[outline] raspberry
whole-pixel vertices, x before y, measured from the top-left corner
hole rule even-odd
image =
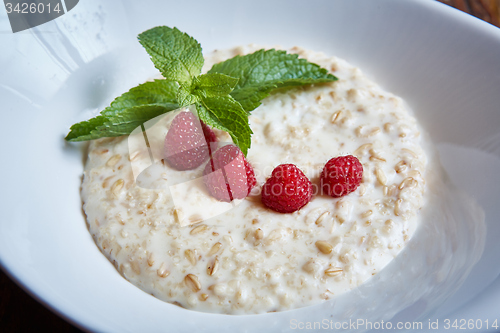
[[[250,192],[252,188],[256,185],[256,181],[253,169],[244,156],[240,149],[234,145],[227,145],[220,148],[214,153],[210,162],[205,167],[203,174],[203,179],[209,193],[215,198],[221,201],[229,202],[235,199],[244,199]]]
[[[302,171],[292,164],[283,164],[276,167],[273,171],[271,177],[267,180],[262,189],[262,203],[266,206],[280,213],[290,213],[298,210],[307,204],[311,200],[312,194],[312,186],[311,182]]]
[[[363,167],[357,158],[351,155],[332,158],[328,161],[323,169],[320,177],[321,187],[323,192],[333,197],[341,197],[355,191],[361,182],[363,174]]]
[[[190,170],[198,167],[209,158],[210,150],[210,145],[217,140],[212,130],[203,123],[200,124],[200,120],[191,112],[185,111],[180,113],[174,118],[168,131],[165,140],[164,150],[165,156],[165,161],[172,167],[178,170]]]

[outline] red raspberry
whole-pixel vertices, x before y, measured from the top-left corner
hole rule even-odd
[[[276,167],[273,171],[271,177],[267,180],[262,189],[262,203],[266,206],[280,213],[290,213],[298,210],[307,204],[311,200],[312,194],[312,184],[302,171],[292,164],[283,164]]]
[[[209,193],[215,198],[221,201],[229,202],[235,199],[244,199],[250,192],[252,188],[256,185],[256,181],[253,169],[244,156],[240,149],[234,145],[227,145],[220,148],[214,153],[210,162],[205,167],[203,174],[203,179]]]
[[[198,167],[209,158],[210,150],[209,145],[213,142],[217,140],[212,130],[203,123],[200,124],[200,120],[191,112],[185,111],[180,113],[174,118],[168,131],[165,140],[164,150],[165,156],[165,161],[172,167],[178,170],[190,170]]]
[[[328,161],[323,169],[320,177],[322,192],[334,197],[341,197],[355,191],[361,182],[363,174],[363,167],[357,158],[351,155],[332,158]]]

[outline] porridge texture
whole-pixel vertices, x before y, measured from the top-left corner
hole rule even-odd
[[[339,80],[334,83],[290,89],[272,94],[250,116],[250,124],[253,131],[252,142],[247,158],[255,170],[257,185],[249,197],[231,204],[230,209],[206,220],[202,213],[191,213],[188,206],[174,205],[174,193],[167,185],[171,177],[186,181],[200,179],[204,165],[194,170],[175,171],[158,160],[136,180],[133,164],[137,154],[131,153],[127,137],[99,139],[91,143],[82,186],[82,195],[89,228],[98,246],[124,277],[138,287],[162,300],[200,311],[234,314],[244,314],[286,310],[314,304],[354,289],[384,268],[407,244],[420,222],[419,211],[425,204],[427,157],[421,128],[401,99],[385,91],[364,76],[361,71],[343,60],[294,47],[290,51],[331,71]],[[290,162],[301,169],[313,183],[315,195],[305,207],[292,214],[281,214],[268,209],[261,203],[259,190],[276,165]],[[322,168],[329,159],[341,155],[355,155],[362,164],[364,171],[361,185],[352,193],[340,199],[320,194],[319,179]],[[212,53],[207,59],[205,67],[238,54],[244,54],[258,50],[254,45]],[[199,200],[190,196],[192,202],[215,207],[218,202],[198,187]],[[164,139],[170,117],[158,125]],[[220,141],[229,141],[225,133],[216,131]]]

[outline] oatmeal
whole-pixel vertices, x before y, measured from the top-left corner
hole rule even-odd
[[[364,76],[361,71],[343,60],[294,47],[293,52],[331,71],[339,80],[333,83],[297,88],[272,94],[250,116],[250,125],[254,133],[247,159],[254,168],[257,185],[249,197],[223,206],[196,184],[202,175],[204,165],[194,170],[175,171],[158,159],[151,165],[141,162],[145,157],[135,153],[127,137],[95,140],[90,145],[82,192],[89,228],[97,244],[124,277],[143,290],[163,300],[199,311],[238,314],[280,311],[314,304],[354,289],[384,268],[404,247],[420,223],[419,211],[425,204],[425,182],[427,159],[420,127],[402,100],[383,90]],[[313,183],[315,195],[305,207],[292,214],[280,214],[265,207],[260,201],[259,190],[276,166],[285,162],[297,165]],[[363,165],[363,179],[356,191],[342,198],[334,198],[320,193],[319,178],[322,168],[329,159],[341,155],[355,155]],[[215,52],[206,61],[205,68],[236,54],[256,51],[253,46]],[[164,138],[174,112],[157,124],[159,138]],[[224,132],[216,131],[220,141],[229,141]],[[186,187],[172,185],[195,184],[185,191]]]

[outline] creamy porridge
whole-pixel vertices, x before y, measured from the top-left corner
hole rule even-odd
[[[99,247],[124,277],[143,290],[163,300],[199,311],[239,314],[279,311],[315,304],[355,288],[376,274],[400,252],[412,236],[419,224],[419,211],[425,204],[425,182],[427,159],[420,127],[401,99],[383,90],[364,76],[361,71],[343,60],[294,47],[293,52],[331,71],[339,80],[330,84],[290,89],[270,96],[250,115],[250,124],[253,131],[252,142],[247,158],[256,171],[257,187],[249,197],[231,205],[229,210],[210,218],[210,209],[203,209],[194,214],[193,202],[203,203],[203,207],[217,206],[217,201],[201,190],[191,193],[184,204],[174,205],[174,197],[179,198],[167,184],[172,174],[178,181],[194,181],[201,177],[204,165],[194,170],[175,171],[158,161],[142,173],[137,182],[134,160],[127,137],[94,140],[91,144],[82,189],[84,206],[90,231]],[[358,157],[364,168],[362,183],[356,191],[342,198],[334,198],[317,193],[305,207],[292,214],[279,214],[262,205],[258,191],[277,164],[294,163],[307,175],[317,190],[322,168],[331,157],[349,154]],[[258,49],[250,46],[226,51],[215,52],[207,59],[205,67],[238,54],[253,52]],[[167,115],[160,131],[164,137],[172,117]],[[220,142],[230,140],[225,133],[217,131]]]

